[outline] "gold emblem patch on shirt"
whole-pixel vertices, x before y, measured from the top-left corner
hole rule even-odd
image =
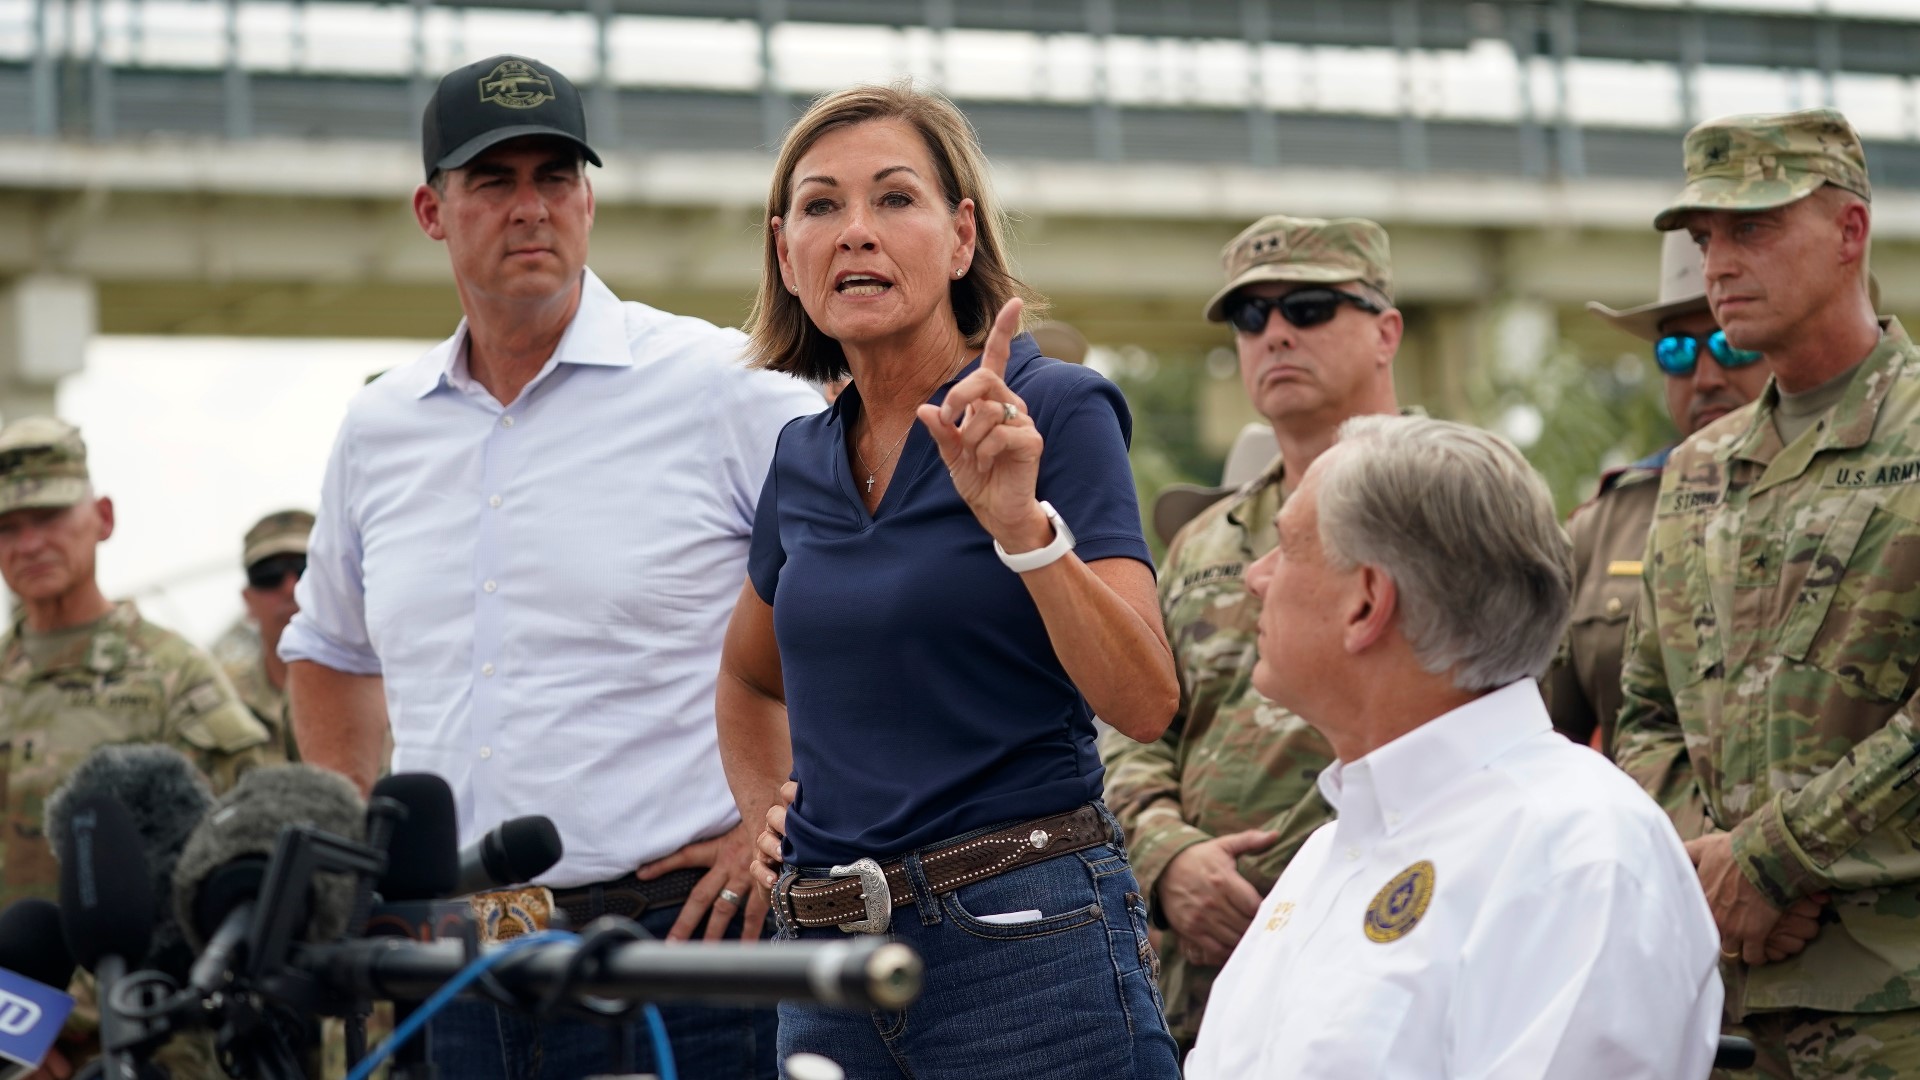
[[[1616,576],[1639,577],[1643,572],[1643,562],[1639,560],[1615,560],[1608,563],[1607,571],[1609,576]]]
[[[1364,930],[1368,939],[1377,943],[1388,943],[1400,939],[1414,928],[1427,910],[1434,889],[1435,869],[1431,861],[1422,860],[1402,871],[1376,894],[1365,913]]]

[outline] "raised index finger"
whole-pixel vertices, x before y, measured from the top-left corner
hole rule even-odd
[[[1022,300],[1016,297],[1009,300],[997,314],[985,344],[980,365],[983,370],[987,370],[1004,379],[1008,362],[1011,338],[1018,332],[1023,306]]]

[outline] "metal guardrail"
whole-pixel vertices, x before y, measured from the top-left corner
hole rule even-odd
[[[1637,7],[1603,0],[919,0],[475,0],[404,0],[395,7],[421,14],[431,7],[588,13],[597,21],[600,56],[606,57],[608,22],[621,15],[738,19],[759,25],[762,43],[758,90],[686,90],[593,83],[585,85],[593,127],[607,145],[644,150],[741,150],[772,147],[805,100],[781,90],[773,75],[769,34],[782,22],[1213,40],[1415,50],[1458,49],[1489,38],[1505,41],[1523,68],[1537,57],[1563,65],[1578,57],[1670,63],[1679,73],[1680,115],[1693,115],[1693,76],[1704,63],[1809,69],[1831,80],[1841,72],[1920,76],[1920,21]],[[1587,127],[1566,114],[1538,114],[1523,76],[1517,122],[1483,122],[1416,115],[1404,88],[1401,116],[1272,111],[1264,107],[1166,107],[1117,104],[1103,93],[1088,103],[964,101],[990,152],[1003,157],[1341,167],[1408,172],[1469,172],[1541,177],[1673,178],[1679,169],[1678,130]],[[237,61],[238,20],[247,0],[223,0],[230,40],[224,69],[115,66],[96,48],[92,55],[63,55],[46,46],[51,10],[64,1],[97,14],[105,0],[34,0],[36,51],[23,62],[0,63],[0,96],[28,107],[0,112],[0,135],[108,139],[174,134],[242,139],[259,136],[412,140],[431,74],[342,76],[243,69]],[[1920,189],[1920,142],[1869,142],[1878,184]]]

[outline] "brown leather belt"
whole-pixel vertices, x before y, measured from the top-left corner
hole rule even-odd
[[[701,868],[690,868],[671,872],[653,880],[643,881],[630,874],[605,882],[575,888],[552,890],[554,905],[566,914],[573,928],[582,927],[599,917],[610,914],[636,920],[650,909],[684,904],[694,886],[708,871]]]
[[[1067,813],[1017,824],[928,851],[920,856],[921,868],[933,893],[940,894],[1017,868],[1103,844],[1110,839],[1110,830],[1092,803]],[[795,924],[812,929],[856,923],[873,918],[875,911],[863,894],[862,878],[841,876],[830,879],[790,879],[780,898]],[[878,866],[886,881],[892,907],[911,905],[916,900],[902,859]],[[885,927],[862,927],[880,933]]]

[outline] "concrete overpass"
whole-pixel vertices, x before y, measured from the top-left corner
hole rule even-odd
[[[1306,0],[1088,0],[1060,5],[739,0],[716,4],[589,0],[602,64],[588,91],[596,130],[608,131],[608,168],[594,176],[600,207],[592,263],[623,294],[725,323],[739,322],[758,270],[758,227],[774,139],[806,95],[779,84],[774,35],[795,19],[959,33],[971,25],[1000,32],[1210,42],[1236,37],[1256,56],[1283,46],[1380,51],[1410,72],[1491,40],[1511,52],[1517,72],[1512,116],[1448,115],[1420,102],[1410,74],[1397,116],[1276,106],[1254,63],[1245,104],[1124,101],[1101,74],[1084,101],[963,100],[995,160],[1001,197],[1019,216],[1017,257],[1024,274],[1097,343],[1196,357],[1228,340],[1196,315],[1218,275],[1217,248],[1247,222],[1264,213],[1372,216],[1388,225],[1411,334],[1403,364],[1409,395],[1466,415],[1465,384],[1510,337],[1500,327],[1512,310],[1543,314],[1579,347],[1605,357],[1625,347],[1576,313],[1588,298],[1623,304],[1647,298],[1658,248],[1649,217],[1677,185],[1680,124],[1637,128],[1583,124],[1564,85],[1581,58],[1678,70],[1683,122],[1716,64],[1803,70],[1831,95],[1835,79],[1860,71],[1912,82],[1920,73],[1920,22],[1651,8],[1598,0],[1374,0],[1328,5]],[[92,333],[440,337],[458,316],[442,253],[416,231],[406,202],[419,170],[410,136],[427,81],[426,2],[411,4],[420,33],[412,72],[342,74],[243,65],[238,35],[249,3],[228,0],[230,45],[225,66],[163,67],[114,59],[106,29],[87,42],[51,40],[54,0],[37,0],[33,54],[0,62],[0,88],[30,105],[0,122],[0,370],[10,411],[43,406]],[[748,19],[761,35],[759,85],[729,90],[630,85],[609,75],[609,28],[620,18]],[[1890,311],[1920,310],[1920,148],[1920,120],[1870,141],[1877,185],[1875,263]],[[515,0],[513,10],[567,9],[559,1]],[[1541,79],[1561,81],[1557,105],[1536,95]],[[1223,407],[1208,439],[1222,439],[1234,417]]]

